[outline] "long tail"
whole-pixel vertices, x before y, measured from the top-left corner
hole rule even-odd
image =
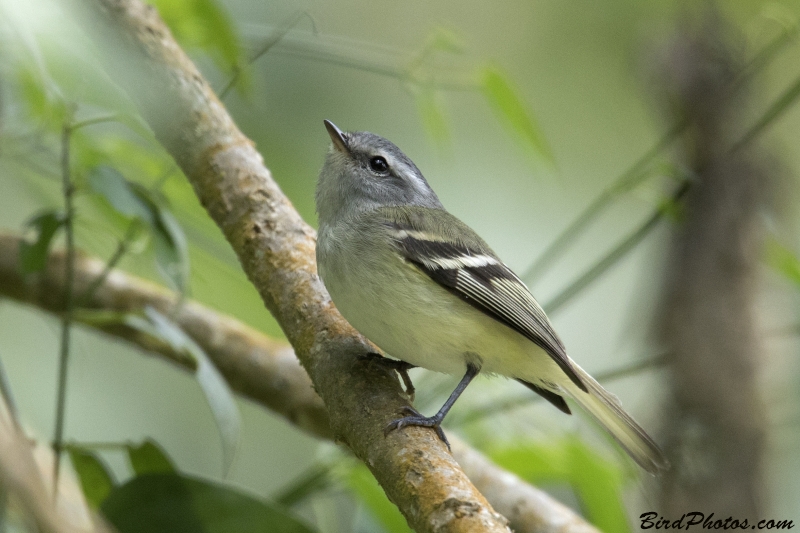
[[[618,398],[607,391],[587,373],[572,361],[573,367],[583,383],[588,387],[588,393],[581,390],[571,382],[561,386],[570,396],[602,426],[603,426],[626,451],[636,463],[652,474],[657,474],[661,471],[669,468],[669,462],[656,444],[628,413],[623,408]]]

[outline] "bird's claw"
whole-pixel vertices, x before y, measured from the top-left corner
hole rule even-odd
[[[434,429],[437,435],[445,444],[450,451],[450,444],[441,427],[441,420],[437,417],[426,417],[420,414],[417,410],[410,406],[404,406],[401,411],[408,416],[391,421],[384,429],[384,435],[387,436],[391,432],[409,426],[413,426],[428,427]]]

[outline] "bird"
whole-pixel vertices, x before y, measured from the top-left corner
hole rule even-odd
[[[438,412],[427,418],[411,407],[386,426],[385,434],[409,426],[430,427],[450,447],[441,425],[450,408],[478,373],[504,376],[518,381],[568,415],[572,411],[564,398],[569,397],[595,419],[644,470],[655,475],[669,467],[667,459],[647,432],[625,411],[617,397],[607,391],[567,355],[566,349],[545,313],[526,286],[475,231],[447,211],[417,166],[393,142],[367,131],[344,132],[328,120],[323,121],[331,140],[317,183],[315,197],[319,225],[316,252],[318,272],[337,309],[352,326],[406,369],[416,367],[464,377]]]

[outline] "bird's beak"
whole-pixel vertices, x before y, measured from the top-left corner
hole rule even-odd
[[[328,120],[324,120],[325,126],[336,149],[345,154],[351,154],[347,144],[344,133],[334,124]]]

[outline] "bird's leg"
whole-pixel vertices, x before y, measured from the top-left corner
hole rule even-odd
[[[384,430],[384,434],[388,435],[391,431],[408,426],[416,426],[429,427],[434,429],[439,437],[447,446],[450,450],[450,445],[441,427],[441,423],[455,402],[480,370],[478,366],[471,364],[467,364],[467,370],[464,376],[439,411],[434,415],[430,417],[426,417],[422,415],[412,407],[404,407],[404,411],[410,415],[396,420],[389,423]]]
[[[413,403],[415,393],[415,388],[408,374],[408,370],[415,368],[417,366],[406,362],[387,358],[375,352],[371,352],[360,356],[360,358],[371,363],[379,364],[391,370],[396,371],[401,378],[406,389],[406,393]]]

